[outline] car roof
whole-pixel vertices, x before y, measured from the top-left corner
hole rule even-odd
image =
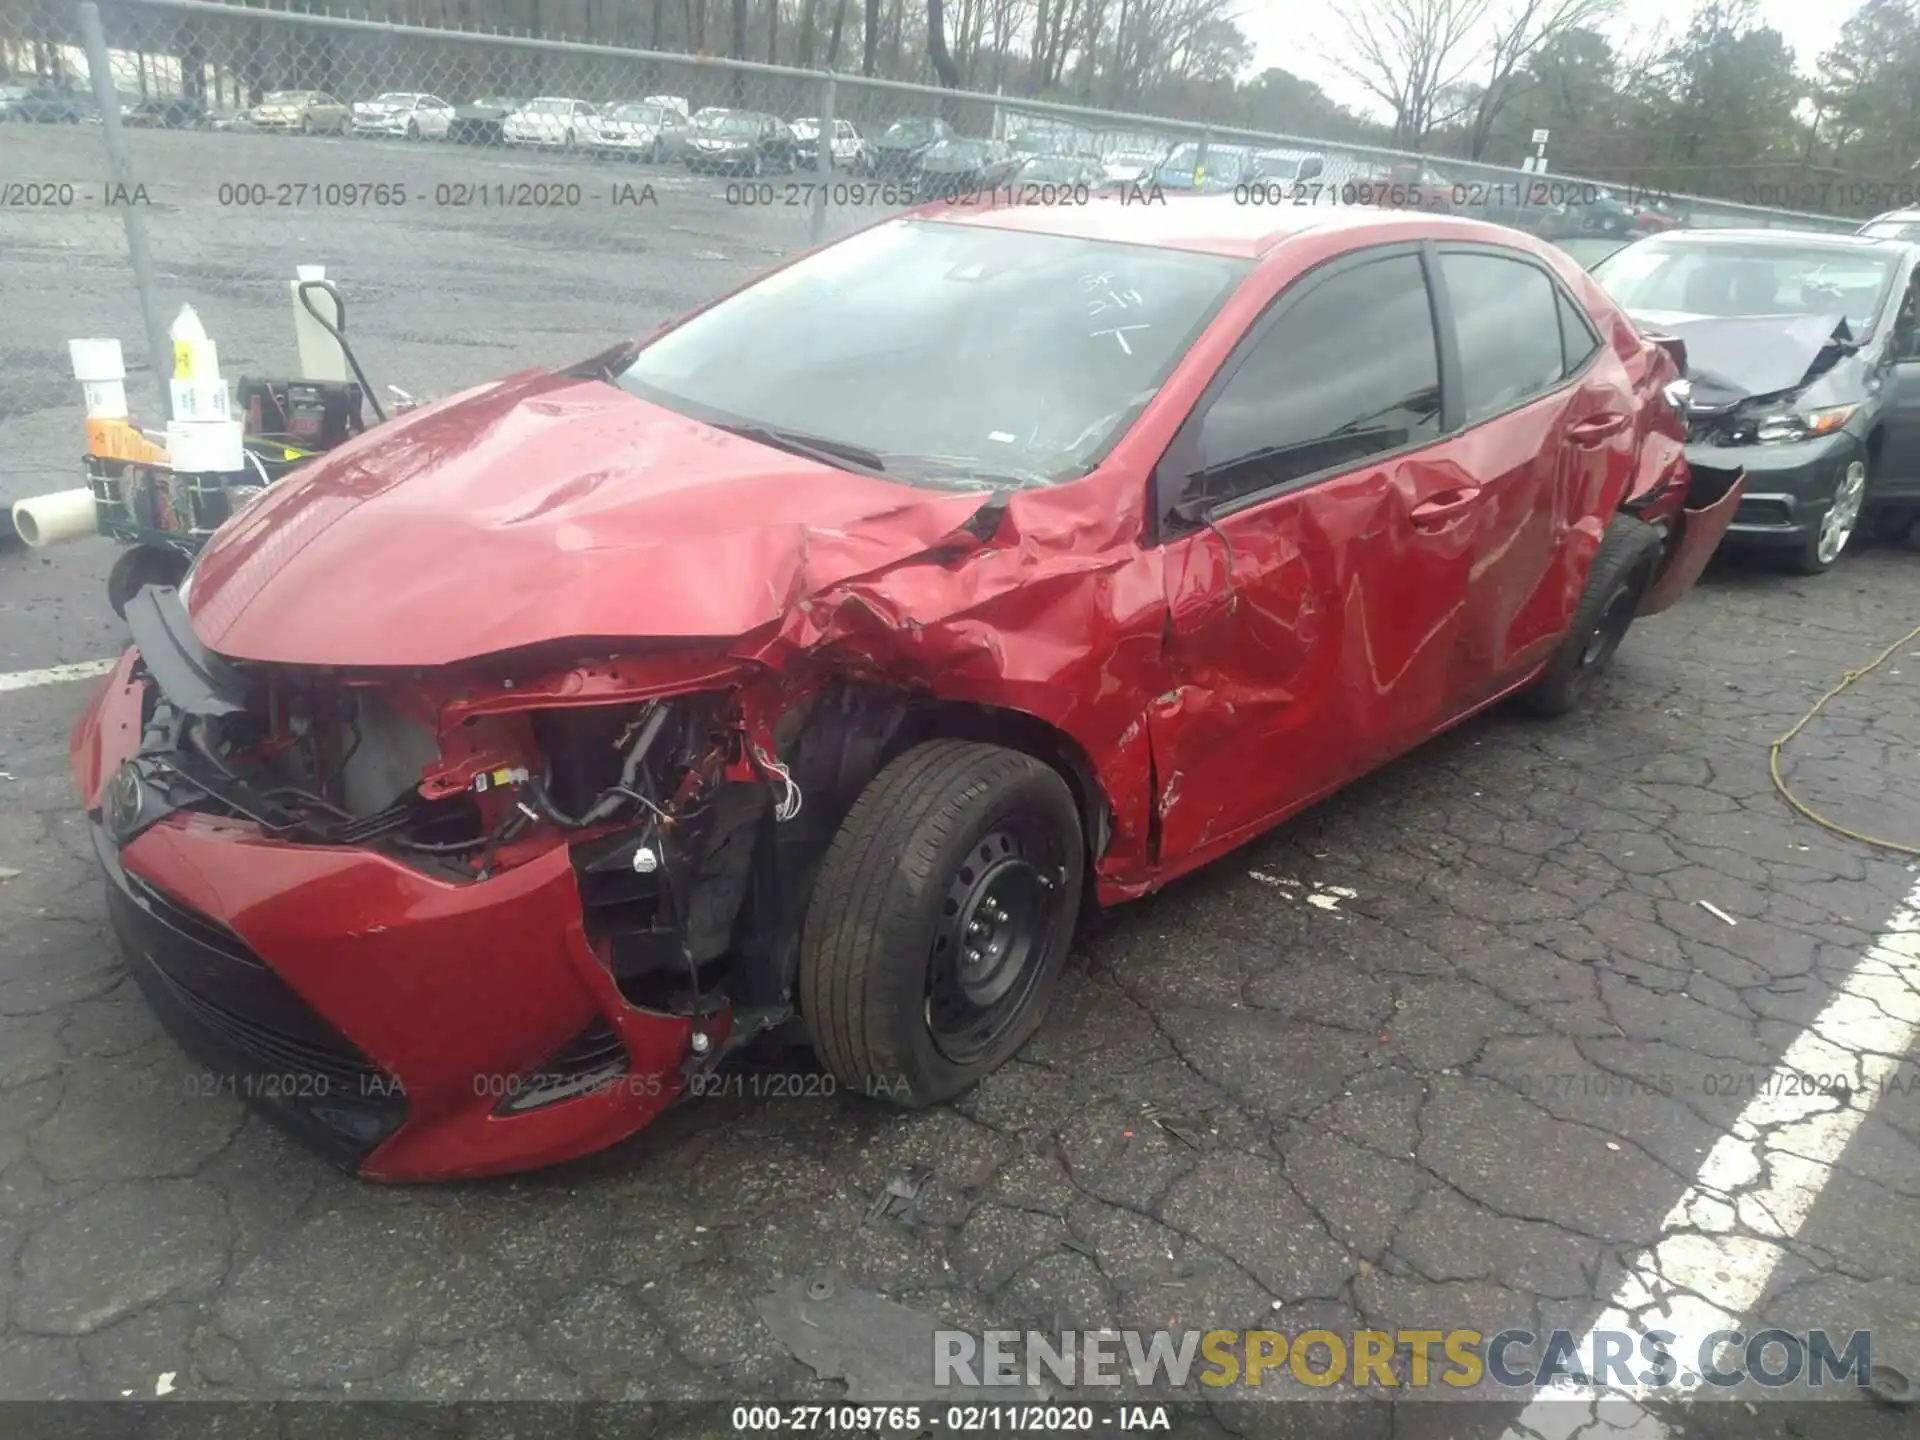
[[[1831,248],[1838,252],[1892,252],[1904,248],[1904,242],[1859,234],[1779,229],[1721,229],[1667,231],[1647,238],[1652,241],[1671,243],[1677,241],[1710,245],[1736,243],[1749,248],[1755,245],[1773,245],[1784,249]]]
[[[1912,209],[1905,209],[1887,212],[1873,217],[1869,220],[1862,222],[1863,226],[1884,223],[1920,223],[1920,210]]]
[[[1017,205],[928,212],[928,217],[952,223],[1257,259],[1296,235],[1340,231],[1383,243],[1417,238],[1454,238],[1496,243],[1527,251],[1541,248],[1514,230],[1485,222],[1418,212],[1356,206],[1264,207],[1239,203],[1233,195],[1169,195],[1163,201],[1148,188],[1149,199],[1123,200],[1131,191],[1094,196],[1088,204],[1067,206]]]

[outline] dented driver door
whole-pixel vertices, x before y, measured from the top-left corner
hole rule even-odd
[[[1448,706],[1450,677],[1471,567],[1473,484],[1438,451],[1442,427],[1437,349],[1424,261],[1417,246],[1396,246],[1346,256],[1303,277],[1251,328],[1168,449],[1156,481],[1156,504],[1164,504],[1168,619],[1166,686],[1149,709],[1161,856],[1170,869],[1196,864],[1420,740]]]

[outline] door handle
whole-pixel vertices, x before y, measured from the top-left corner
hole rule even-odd
[[[1411,519],[1417,526],[1432,526],[1448,520],[1470,508],[1478,498],[1480,491],[1476,489],[1457,489],[1442,492],[1414,506],[1411,512]]]
[[[1592,445],[1609,438],[1625,429],[1630,422],[1630,417],[1622,413],[1612,412],[1577,421],[1569,426],[1567,432],[1568,438],[1577,444]]]

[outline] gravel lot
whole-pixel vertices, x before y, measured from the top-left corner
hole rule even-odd
[[[839,1395],[761,1322],[758,1298],[826,1270],[958,1327],[1586,1328],[1778,1061],[1915,890],[1915,868],[1792,819],[1767,782],[1767,745],[1843,674],[1920,620],[1920,558],[1870,546],[1816,581],[1721,562],[1682,607],[1635,630],[1597,707],[1556,724],[1495,713],[1442,738],[1264,841],[1102,924],[1084,938],[1050,1022],[1024,1056],[954,1106],[907,1117],[852,1099],[701,1099],[593,1161],[510,1182],[389,1190],[344,1178],[201,1085],[118,968],[64,761],[82,684],[0,686],[0,1253],[0,1398],[153,1396],[161,1379],[188,1398],[727,1399]],[[292,365],[285,281],[296,262],[324,262],[342,282],[375,381],[440,393],[526,362],[568,359],[711,295],[807,238],[805,211],[730,207],[683,174],[357,141],[156,134],[135,137],[169,294],[202,307],[230,374]],[[1803,1226],[1768,1256],[1746,1327],[1873,1329],[1875,1354],[1920,1372],[1920,1061],[1906,1057],[1841,1154]],[[61,214],[0,213],[8,329],[0,350],[0,473],[17,495],[66,483],[79,420],[63,340],[89,332],[139,339],[117,219],[95,203]],[[1792,771],[1807,798],[1856,828],[1920,844],[1920,653],[1901,655],[1843,699],[1795,747]],[[542,178],[576,175],[598,195],[612,179],[654,183],[657,206],[539,211],[245,212],[217,206],[219,183]],[[0,550],[0,673],[107,657],[123,638],[103,599],[110,546],[87,543],[42,555]],[[0,176],[98,181],[97,136],[49,129],[0,156]],[[1520,1407],[1390,1417],[1381,1407],[1339,1407],[1342,1434],[1498,1435]],[[1666,1416],[1676,1434],[1796,1434],[1785,1405]],[[869,1218],[876,1194],[917,1166],[931,1173],[904,1213]],[[1844,1434],[1899,1433],[1895,1419],[1853,1410]],[[790,1075],[805,1057],[767,1053],[754,1074]]]

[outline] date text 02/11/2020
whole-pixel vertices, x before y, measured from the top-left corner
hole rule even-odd
[[[222,182],[215,191],[216,203],[223,208],[263,210],[290,209],[401,209],[411,205],[447,209],[577,209],[601,202],[612,208],[658,205],[658,197],[651,183],[626,181],[609,182],[604,189],[571,181],[439,182],[430,187],[411,187],[403,182],[303,181]]]
[[[1061,1405],[1014,1403],[973,1403],[944,1406],[900,1405],[795,1404],[737,1405],[731,1410],[731,1430],[736,1433],[796,1432],[809,1433],[923,1433],[931,1429],[956,1433],[1091,1433],[1102,1430],[1155,1431],[1172,1429],[1168,1406],[1151,1404]]]

